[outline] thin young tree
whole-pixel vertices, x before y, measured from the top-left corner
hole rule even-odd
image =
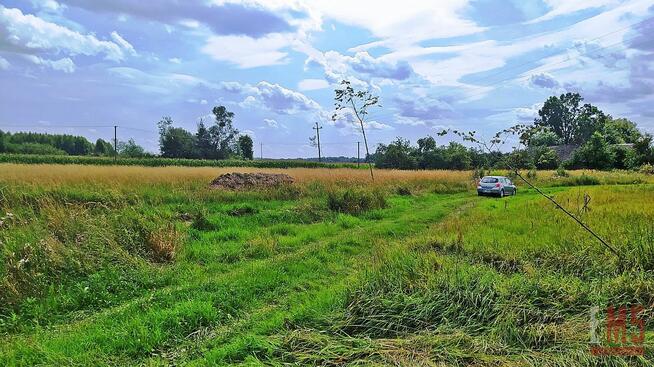
[[[364,141],[366,152],[366,160],[369,166],[371,178],[374,182],[374,177],[367,140],[364,121],[368,112],[368,108],[376,106],[381,107],[379,104],[379,97],[374,95],[370,91],[356,90],[353,88],[348,80],[341,81],[341,88],[335,90],[335,111],[331,119],[335,121],[343,117],[339,112],[350,109],[358,121],[360,125]]]

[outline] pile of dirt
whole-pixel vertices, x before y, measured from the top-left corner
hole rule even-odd
[[[210,186],[211,188],[236,190],[243,189],[249,189],[259,187],[272,187],[286,184],[290,184],[294,182],[294,180],[291,176],[284,174],[252,173],[229,173],[221,175],[212,181]]]

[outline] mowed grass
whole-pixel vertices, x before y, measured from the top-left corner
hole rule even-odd
[[[501,199],[476,197],[471,172],[433,171],[377,171],[374,184],[363,170],[337,169],[163,168],[32,165],[0,165],[1,254],[0,364],[11,365],[441,365],[649,365],[649,358],[599,358],[588,353],[588,314],[590,306],[644,304],[650,331],[654,288],[654,188],[651,176],[619,172],[570,172],[570,177],[555,177],[553,172],[539,172],[535,181],[604,236],[622,255],[615,257],[534,192],[521,186],[518,196]],[[296,178],[294,186],[241,192],[212,191],[207,184],[221,172],[284,172]],[[647,333],[646,352],[651,359],[653,334]],[[591,196],[590,206],[582,211],[584,193]]]

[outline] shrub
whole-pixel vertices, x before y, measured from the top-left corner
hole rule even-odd
[[[639,172],[645,174],[653,175],[654,173],[654,166],[651,164],[645,164],[640,167]]]
[[[612,168],[615,160],[615,155],[608,145],[605,138],[599,132],[595,132],[587,142],[583,146],[576,150],[573,156],[573,165],[578,168],[608,169]]]
[[[572,176],[558,182],[555,186],[582,186],[599,185],[601,181],[596,177],[584,174],[580,176]]]
[[[536,179],[537,177],[537,170],[535,168],[531,168],[527,173],[527,177],[530,179]]]
[[[539,155],[534,159],[535,166],[539,169],[552,169],[556,168],[559,164],[560,160],[557,154],[553,149],[549,148],[545,148],[545,149],[541,151]]]
[[[569,177],[569,173],[567,172],[563,166],[559,166],[556,171],[556,176],[561,177]]]
[[[359,214],[369,210],[385,208],[387,204],[384,194],[378,190],[368,191],[364,190],[346,189],[346,190],[335,192],[336,191],[328,192],[327,203],[329,209],[333,211],[350,214]]]

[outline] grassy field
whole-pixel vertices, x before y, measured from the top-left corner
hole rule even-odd
[[[365,170],[292,168],[164,167],[0,164],[0,365],[189,365],[194,366],[239,365],[574,366],[652,366],[654,294],[654,177],[628,172],[569,172],[569,177],[558,177],[555,172],[538,172],[535,182],[610,241],[621,257],[613,255],[543,198],[519,183],[519,195],[502,199],[476,197],[471,171],[377,171],[374,184]],[[589,308],[643,304],[645,325],[645,357],[596,357],[589,353]],[[233,192],[208,189],[208,183],[222,172],[284,172],[297,179],[294,185],[271,189]],[[584,195],[590,195],[590,205],[583,209]]]

